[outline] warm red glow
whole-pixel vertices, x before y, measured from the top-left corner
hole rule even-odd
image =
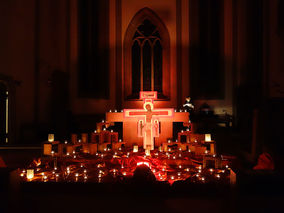
[[[143,165],[147,165],[146,166],[150,167],[150,163],[148,162],[139,162],[138,161],[137,166]]]

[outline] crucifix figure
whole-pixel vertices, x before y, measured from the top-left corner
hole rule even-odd
[[[157,92],[153,91],[144,91],[140,93],[140,99],[144,101],[143,108],[139,109],[125,109],[121,112],[115,112],[111,111],[106,113],[106,121],[111,125],[120,125],[117,123],[122,123],[122,129],[123,131],[122,138],[125,143],[126,147],[132,147],[137,144],[144,147],[146,149],[154,149],[154,145],[156,146],[160,146],[170,138],[173,138],[173,122],[181,122],[185,125],[188,121],[189,117],[189,112],[174,112],[174,108],[162,108],[156,109],[154,106],[154,102],[157,98]]]
[[[124,117],[127,118],[134,118],[138,119],[137,123],[138,137],[143,137],[143,148],[146,149],[154,150],[154,137],[159,137],[159,118],[169,118],[173,116],[173,109],[154,109],[153,102],[155,98],[155,92],[141,92],[140,96],[141,98],[141,95],[144,100],[144,110],[134,109],[125,109],[124,112]]]

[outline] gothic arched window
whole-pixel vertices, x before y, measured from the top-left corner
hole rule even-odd
[[[158,91],[158,93],[162,93],[162,50],[161,39],[160,35],[156,26],[151,23],[147,18],[137,29],[133,37],[132,54],[132,94],[137,94],[141,91]]]
[[[147,8],[144,8],[136,14],[129,25],[125,37],[124,46],[125,56],[124,54],[125,70],[125,97],[128,99],[139,99],[139,91],[158,91],[158,99],[165,99],[169,98],[169,57],[169,37],[167,29],[161,21],[155,14],[154,12]]]

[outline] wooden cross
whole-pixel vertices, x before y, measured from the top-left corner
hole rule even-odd
[[[174,111],[173,109],[154,109],[153,102],[154,98],[151,98],[147,97],[144,101],[144,109],[125,109],[124,112],[124,118],[135,118],[137,119],[138,127],[137,125],[138,131],[138,137],[143,137],[143,148],[146,149],[154,150],[154,137],[159,137],[159,119],[162,118],[168,118],[173,117]]]
[[[144,147],[146,149],[154,149],[154,138],[156,138],[155,143],[156,146],[160,146],[163,142],[173,137],[173,122],[181,122],[186,123],[189,119],[189,112],[174,112],[174,108],[168,108],[154,109],[154,100],[157,99],[157,92],[151,91],[140,92],[140,99],[144,100],[143,109],[124,109],[123,112],[106,112],[106,121],[111,123],[109,124],[114,126],[116,122],[123,122],[123,141],[125,141],[127,147],[131,147],[134,143]]]

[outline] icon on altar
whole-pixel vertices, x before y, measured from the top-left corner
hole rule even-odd
[[[166,141],[173,136],[173,122],[177,122],[188,123],[189,113],[187,112],[175,112],[173,108],[155,108],[155,104],[154,101],[158,99],[156,91],[140,91],[140,100],[143,100],[143,109],[124,109],[120,112],[110,112],[106,113],[106,118],[107,122],[113,125],[117,122],[122,122],[123,136],[123,141],[126,141],[126,147],[131,147],[135,144],[146,149],[154,150],[154,148],[162,145],[164,141]]]

